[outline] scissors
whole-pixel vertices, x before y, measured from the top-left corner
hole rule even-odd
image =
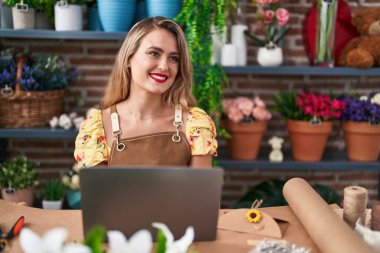
[[[21,216],[15,223],[12,228],[7,232],[9,233],[3,233],[3,232],[0,226],[0,252],[2,252],[6,247],[9,243],[7,242],[19,234],[23,226],[24,226],[25,220],[24,216]]]

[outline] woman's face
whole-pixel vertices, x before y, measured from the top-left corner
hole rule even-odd
[[[140,45],[136,52],[130,60],[131,76],[131,94],[132,94],[138,91],[143,91],[156,94],[164,94],[173,84],[177,75],[179,67],[179,54],[177,41],[175,35],[164,29],[160,28],[156,28],[142,38]]]

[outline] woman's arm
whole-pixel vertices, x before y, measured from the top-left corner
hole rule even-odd
[[[211,168],[212,166],[212,156],[210,155],[193,155],[190,162],[190,166],[194,168]]]

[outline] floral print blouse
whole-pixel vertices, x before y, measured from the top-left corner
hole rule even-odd
[[[92,109],[89,114],[80,126],[80,130],[75,142],[75,147],[74,156],[77,162],[78,162],[78,168],[91,167],[108,160],[111,149],[106,142],[104,128],[102,122],[101,110],[96,109]],[[216,130],[213,122],[206,112],[199,108],[194,107],[189,110],[187,115],[186,130],[185,134],[191,147],[191,151],[192,155],[210,155],[217,156],[217,151]]]

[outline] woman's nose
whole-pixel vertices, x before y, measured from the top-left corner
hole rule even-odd
[[[161,71],[166,71],[168,68],[168,62],[166,58],[162,57],[159,62],[158,65],[158,69]]]

